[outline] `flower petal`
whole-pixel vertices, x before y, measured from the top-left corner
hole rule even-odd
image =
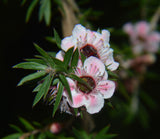
[[[87,73],[94,76],[102,76],[103,75],[105,71],[105,67],[103,63],[97,58],[92,56],[91,56],[85,60],[84,64],[84,68]]]
[[[85,105],[88,113],[92,114],[97,113],[103,108],[104,104],[104,100],[101,94],[97,93],[99,94],[90,95],[88,96],[88,100],[86,102],[88,103]]]
[[[77,39],[82,39],[80,40],[78,41],[84,41],[84,39],[86,36],[86,28],[79,24],[77,24],[74,28],[72,32],[73,37]]]
[[[69,99],[69,103],[71,107],[76,108],[80,107],[84,105],[85,105],[86,101],[86,99],[82,93],[75,91],[77,90],[73,90],[71,91],[72,97],[73,102],[72,103]]]
[[[110,69],[112,71],[116,70],[118,68],[119,64],[119,63],[114,61],[113,56],[113,49],[110,48],[107,53],[106,56],[107,56],[106,59],[105,64],[109,70]]]
[[[64,52],[60,50],[56,55],[55,58],[56,58],[62,61],[64,60]]]
[[[74,46],[75,46],[76,42],[76,40],[71,36],[64,38],[61,43],[61,46],[62,50],[66,51],[70,48]]]
[[[138,22],[135,27],[135,28],[137,35],[139,35],[145,37],[149,32],[149,28],[150,28],[148,23],[144,21],[140,21],[142,22]]]
[[[114,62],[107,67],[107,68],[112,71],[116,70],[119,66],[119,63],[114,61],[112,61]]]
[[[68,78],[66,78],[70,87],[70,89],[71,91],[76,89],[76,83],[71,79],[67,77]]]
[[[112,81],[107,80],[105,81],[100,81],[98,84],[96,90],[97,88],[97,92],[98,90],[103,96],[103,98],[107,99],[112,97],[113,94],[115,90],[115,83]]]
[[[102,29],[102,38],[104,42],[104,46],[110,47],[109,46],[110,32],[109,31],[104,29],[103,31]]]
[[[89,44],[93,44],[94,41],[96,37],[94,32],[88,29],[87,32],[87,43]]]
[[[124,32],[128,33],[127,34],[132,36],[134,33],[134,29],[132,24],[130,23],[126,23],[123,27]]]

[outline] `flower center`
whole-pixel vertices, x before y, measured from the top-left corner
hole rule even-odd
[[[138,36],[138,38],[141,42],[145,42],[146,40],[146,38],[142,36]]]
[[[80,49],[81,53],[82,53],[87,57],[94,56],[98,58],[99,58],[98,53],[97,55],[97,51],[92,45],[88,44],[86,45]]]
[[[81,91],[86,94],[90,93],[95,87],[96,86],[95,82],[93,78],[89,76],[82,76],[81,78],[88,83],[88,85],[93,89],[90,89],[85,85],[81,83],[77,82],[77,86],[79,89]]]

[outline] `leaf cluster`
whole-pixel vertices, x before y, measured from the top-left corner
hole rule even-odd
[[[76,81],[86,85],[90,90],[91,88],[87,82],[83,80],[79,77],[74,74],[74,70],[77,66],[79,57],[79,52],[77,48],[75,51],[73,47],[68,50],[64,55],[64,60],[62,61],[53,56],[45,51],[40,47],[36,44],[34,44],[34,45],[36,49],[39,53],[41,55],[36,55],[36,57],[31,59],[25,59],[27,60],[12,67],[15,68],[19,68],[31,70],[34,70],[35,72],[28,75],[22,78],[18,84],[18,86],[20,86],[24,84],[33,80],[39,81],[38,82],[37,86],[33,89],[33,92],[37,92],[34,99],[33,104],[34,107],[41,99],[46,100],[47,100],[47,96],[53,86],[56,88],[52,94],[55,96],[55,102],[53,110],[53,115],[55,115],[55,113],[59,107],[59,105],[61,101],[63,93],[65,88],[71,101],[72,101],[72,97],[70,87],[67,80],[68,77],[71,78]],[[60,48],[60,44],[61,42],[58,33],[54,30],[55,38],[57,44]],[[53,99],[49,99],[50,102]]]

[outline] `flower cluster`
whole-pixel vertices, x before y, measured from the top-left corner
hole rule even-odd
[[[134,54],[140,54],[144,52],[155,53],[158,51],[160,42],[160,33],[159,33],[155,31],[151,30],[150,25],[150,24],[144,21],[141,21],[139,22],[134,25],[130,23],[125,24],[123,29],[124,29],[125,32],[129,35],[131,43],[133,47],[133,50]]]
[[[108,75],[107,70],[113,71],[117,69],[119,65],[119,63],[114,61],[113,54],[113,49],[110,48],[109,41],[110,33],[106,30],[102,30],[102,33],[97,32],[89,30],[82,26],[83,25],[77,24],[79,25],[76,25],[72,32],[72,35],[63,39],[61,45],[61,47],[63,51],[58,52],[56,56],[59,60],[63,61],[64,59],[64,52],[68,50],[69,48],[74,47],[74,51],[77,47],[80,54],[78,64],[73,73],[82,79],[87,82],[90,87],[90,88],[85,85],[74,80],[68,77],[67,76],[67,80],[69,84],[72,96],[72,102],[69,97],[67,90],[64,89],[63,96],[64,96],[71,107],[76,108],[85,107],[88,113],[93,114],[99,112],[102,108],[104,104],[104,99],[108,99],[108,98],[112,97],[113,94],[115,90],[115,83],[112,81],[108,80]],[[81,55],[85,56],[85,58],[86,58],[84,62],[82,60]]]

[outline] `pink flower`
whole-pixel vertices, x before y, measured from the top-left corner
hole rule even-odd
[[[133,46],[133,51],[135,54],[139,54],[145,52],[149,52],[154,53],[158,51],[160,40],[160,33],[156,32],[157,31],[152,31],[151,32],[150,27],[149,23],[148,23],[144,21],[141,21],[139,22],[134,25],[133,25],[130,23],[125,24],[123,30],[124,28],[124,30],[130,37],[131,42]]]
[[[67,37],[62,40],[61,46],[62,50],[67,51],[70,47],[78,48],[80,52],[81,52],[87,57],[94,56],[98,58],[107,66],[109,67],[106,67],[112,71],[117,69],[119,65],[119,63],[114,61],[113,55],[113,51],[110,47],[109,43],[109,39],[110,35],[109,31],[105,30],[102,30],[102,33],[100,33],[87,29],[81,25],[79,24],[77,24],[74,28],[72,32],[72,36]]]
[[[64,94],[67,98],[68,103],[69,101],[70,106],[74,108],[78,108],[83,106],[86,107],[87,112],[91,114],[92,114],[96,113],[100,111],[104,105],[104,99],[106,99],[111,98],[114,92],[115,88],[115,84],[113,81],[107,80],[108,76],[106,71],[105,70],[105,66],[98,58],[91,56],[84,61],[84,65],[82,66],[78,66],[75,72],[75,74],[84,80],[89,84],[92,89],[86,88],[88,87],[84,85],[69,78],[67,78],[68,82],[70,86],[73,102],[70,101],[69,97],[67,97],[67,93],[68,92],[64,91]]]
[[[50,132],[54,133],[55,134],[59,133],[61,131],[62,127],[60,123],[54,122],[56,123],[52,123],[50,126]]]

